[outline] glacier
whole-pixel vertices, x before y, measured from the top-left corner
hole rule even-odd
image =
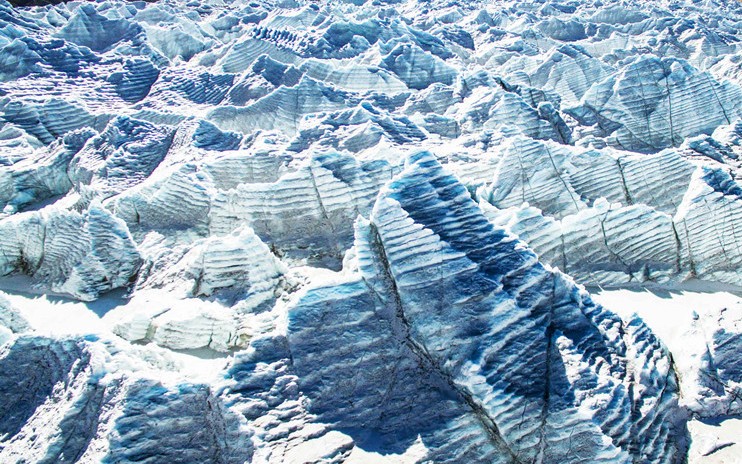
[[[0,462],[161,463],[724,463],[742,460],[742,34],[742,4],[733,0],[583,1],[306,0],[0,1]]]

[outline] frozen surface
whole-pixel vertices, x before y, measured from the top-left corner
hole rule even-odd
[[[738,289],[696,281],[672,288],[617,290],[594,289],[593,298],[608,308],[615,308],[622,317],[629,318],[637,313],[660,338],[673,354],[680,381],[681,399],[697,417],[688,424],[693,443],[690,450],[689,463],[736,463],[742,451],[740,420],[740,378],[738,369],[733,367],[739,360],[738,355],[742,338],[742,295]],[[632,310],[626,310],[626,301],[632,301]]]
[[[307,0],[86,2],[19,8],[0,0],[0,462],[375,463],[379,462],[566,463],[570,462],[729,463],[742,461],[742,296],[742,5],[733,0],[639,2],[364,0],[321,2]]]

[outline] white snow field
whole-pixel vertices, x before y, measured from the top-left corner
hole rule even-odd
[[[732,0],[623,1],[251,0],[74,1],[22,8],[0,0],[0,463],[539,463],[740,463],[742,450],[742,3]]]
[[[742,452],[742,418],[739,413],[742,406],[738,397],[739,387],[739,377],[731,381],[714,376],[713,367],[708,365],[710,358],[718,356],[724,345],[718,341],[719,335],[738,334],[742,331],[742,295],[739,288],[705,282],[689,281],[679,285],[658,287],[611,290],[591,288],[594,300],[608,308],[613,309],[625,319],[638,314],[664,343],[672,354],[680,384],[681,400],[688,409],[695,412],[694,418],[688,425],[692,440],[688,463],[702,463],[729,464],[739,462]],[[726,384],[716,395],[710,395],[704,390],[716,382],[720,386]],[[736,404],[731,400],[735,394]],[[737,349],[734,356],[740,357]]]

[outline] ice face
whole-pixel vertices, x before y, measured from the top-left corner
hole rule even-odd
[[[695,423],[740,413],[740,304],[710,305],[679,309],[680,318],[658,316],[630,298],[601,307],[585,288],[648,286],[672,294],[689,281],[736,292],[742,274],[742,188],[739,183],[742,133],[739,9],[736,2],[501,2],[268,0],[264,1],[73,2],[22,8],[0,2],[0,291],[0,461],[67,462],[585,462],[677,463],[729,448],[724,442],[698,448]]]
[[[310,398],[309,409],[322,420],[359,432],[359,440],[370,439],[367,434],[378,434],[377,440],[392,449],[406,446],[420,432],[434,460],[457,462],[464,460],[504,462],[542,458],[550,462],[558,458],[578,462],[583,458],[569,453],[569,447],[587,449],[595,462],[675,460],[684,454],[684,428],[673,392],[677,387],[665,352],[640,320],[625,323],[593,303],[569,278],[542,267],[534,254],[513,237],[489,223],[461,184],[444,172],[433,156],[425,152],[411,159],[404,171],[381,192],[369,222],[360,221],[355,229],[359,273],[341,285],[311,290],[289,313],[288,340],[303,392]],[[653,411],[633,426],[618,418],[638,406]],[[413,390],[429,390],[424,411],[417,400],[409,401]],[[394,411],[410,409],[412,418],[404,418]],[[409,436],[397,435],[403,419]],[[450,447],[451,439],[459,443],[456,450]],[[650,384],[632,385],[644,378]],[[338,349],[327,348],[340,341]],[[654,449],[659,441],[664,449]],[[441,424],[430,430],[430,423]]]

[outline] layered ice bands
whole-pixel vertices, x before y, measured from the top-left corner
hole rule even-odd
[[[742,121],[742,5],[734,0],[618,1],[258,0],[43,2],[56,4],[22,7],[0,0],[0,462],[209,463],[719,463],[742,454],[738,439],[725,439],[716,423],[742,423]]]
[[[356,227],[357,272],[344,284],[311,290],[289,314],[289,344],[302,389],[310,399],[309,410],[328,422],[392,450],[407,446],[421,433],[434,462],[583,462],[588,456],[591,462],[681,462],[686,445],[684,420],[677,404],[677,383],[667,353],[639,320],[625,322],[598,306],[565,275],[546,269],[522,243],[489,223],[461,184],[444,172],[433,156],[424,152],[412,158],[403,173],[381,192],[369,222],[361,220]],[[338,349],[326,349],[339,341]]]

